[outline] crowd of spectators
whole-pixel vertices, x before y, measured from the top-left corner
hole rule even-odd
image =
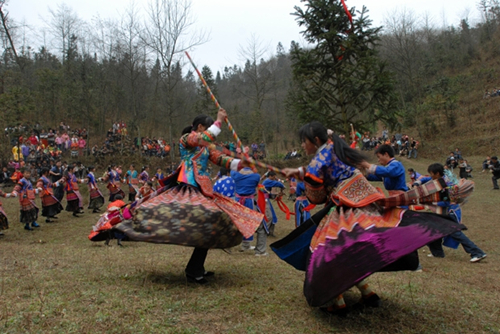
[[[391,145],[397,155],[416,159],[418,155],[418,148],[420,143],[416,139],[405,134],[395,134],[390,138],[388,132],[385,128],[382,132],[381,136],[372,136],[370,132],[366,132],[362,135],[356,136],[356,140],[361,148],[361,150],[368,151],[378,148],[378,146],[384,144]],[[340,137],[345,140],[345,136]]]
[[[500,89],[497,89],[496,86],[490,93],[486,88],[484,95],[483,94],[483,99],[486,99],[492,97],[500,96]]]
[[[259,144],[255,143],[255,142],[250,145],[250,147],[252,151],[252,157],[256,160],[262,159],[266,158],[266,146],[264,142],[263,141]],[[230,143],[233,144],[234,147],[234,143]]]
[[[34,164],[52,161],[59,159],[67,152],[73,157],[83,156],[87,149],[87,131],[85,128],[73,130],[62,121],[58,128],[42,128],[38,122],[34,125],[26,124],[21,124],[15,127],[7,127],[5,130],[5,135],[9,140],[11,144],[12,160],[15,162],[22,162],[25,164]]]
[[[392,136],[390,143],[396,153],[400,156],[405,156],[410,159],[411,158],[417,159],[418,153],[418,148],[420,143],[414,138],[404,134],[397,134]]]
[[[381,137],[370,136],[370,132],[365,132],[362,137],[361,140],[361,150],[368,151],[370,151],[376,148],[385,142],[385,140]]]

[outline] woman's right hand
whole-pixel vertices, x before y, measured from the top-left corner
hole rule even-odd
[[[217,115],[217,121],[222,122],[220,123],[224,123],[227,117],[227,112],[224,110],[226,109],[220,108]]]

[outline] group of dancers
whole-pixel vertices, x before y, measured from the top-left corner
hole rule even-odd
[[[31,231],[41,226],[38,222],[39,214],[39,207],[36,202],[36,196],[40,198],[42,207],[41,216],[45,218],[45,223],[52,223],[63,209],[77,217],[84,212],[83,198],[80,192],[79,185],[84,184],[88,185],[89,197],[88,209],[95,213],[101,212],[101,207],[105,204],[105,199],[98,186],[98,181],[107,182],[107,187],[110,191],[109,202],[115,201],[119,193],[123,199],[124,194],[119,185],[121,178],[114,165],[110,166],[103,177],[95,178],[95,167],[90,166],[84,178],[77,178],[73,172],[74,166],[70,165],[64,170],[59,160],[52,169],[42,168],[40,177],[34,185],[31,181],[31,170],[27,168],[21,169],[21,175],[12,192],[6,193],[0,190],[0,196],[7,198],[18,197],[20,205],[20,222],[24,224],[24,230]],[[149,195],[154,190],[153,182],[159,178],[164,178],[160,170],[151,180],[148,173],[149,168],[145,166],[140,174],[135,171],[133,164],[122,181],[129,185],[129,201]],[[9,228],[9,222],[0,202],[0,235],[4,235],[2,231]],[[61,204],[66,194],[66,208]]]
[[[381,300],[369,285],[367,279],[372,273],[383,271],[416,270],[419,266],[418,249],[429,244],[439,247],[444,237],[459,234],[464,227],[455,216],[461,205],[474,189],[473,181],[463,180],[455,182],[445,179],[439,168],[430,170],[432,178],[408,190],[405,183],[393,177],[393,173],[402,173],[404,179],[405,170],[393,163],[394,152],[382,145],[376,153],[381,165],[371,165],[360,151],[352,148],[336,135],[328,133],[326,128],[318,122],[312,122],[300,128],[299,133],[304,151],[313,157],[308,166],[282,169],[282,174],[296,181],[297,201],[296,206],[302,214],[291,234],[269,245],[279,257],[297,269],[305,271],[304,294],[309,304],[330,313],[345,314],[347,309],[342,293],[355,285],[361,292],[360,306],[379,307]],[[207,284],[215,272],[205,269],[205,262],[209,249],[226,249],[240,245],[248,245],[253,235],[257,233],[257,241],[254,251],[257,256],[267,256],[264,238],[269,234],[274,216],[266,202],[269,198],[265,183],[255,171],[251,159],[233,155],[213,145],[227,116],[226,111],[220,108],[216,121],[205,115],[199,115],[183,131],[179,143],[182,164],[168,176],[157,179],[158,185],[154,191],[101,217],[92,234],[96,238],[111,231],[128,240],[189,246],[195,248],[185,268],[186,281],[198,284]],[[124,193],[119,186],[121,176],[112,166],[103,179],[108,182],[111,202]],[[209,161],[224,168],[219,186],[214,189],[208,170]],[[131,167],[131,174],[127,172],[126,183],[135,190],[136,174]],[[374,187],[368,180],[383,181],[389,195]],[[314,215],[309,214],[310,204],[322,206]],[[13,192],[20,193],[24,186],[21,182]],[[267,185],[276,186],[271,177]],[[225,176],[231,176],[234,183],[228,182]],[[43,187],[36,187],[33,191],[41,191]],[[34,215],[26,215],[28,221]],[[233,186],[234,194],[228,191]],[[480,260],[487,254],[481,254]]]
[[[362,295],[360,305],[376,307],[380,305],[380,298],[369,286],[367,279],[371,274],[380,271],[416,270],[420,265],[417,250],[426,245],[441,246],[443,237],[459,234],[464,227],[454,215],[473,190],[474,183],[465,179],[452,183],[433,169],[434,177],[408,191],[405,183],[392,177],[392,172],[402,173],[404,181],[405,170],[393,165],[394,152],[384,146],[376,152],[381,165],[371,165],[360,151],[351,148],[335,134],[329,134],[324,126],[316,121],[302,127],[299,132],[303,150],[314,157],[308,166],[283,169],[282,174],[294,181],[297,194],[296,212],[301,213],[294,230],[284,238],[270,245],[277,255],[297,269],[306,271],[304,293],[309,304],[331,313],[343,313],[347,309],[342,293],[353,286],[358,287]],[[208,283],[214,272],[205,269],[205,262],[209,249],[226,249],[240,244],[244,250],[255,233],[258,237],[254,251],[257,256],[267,255],[264,239],[270,232],[273,216],[266,204],[267,196],[258,196],[261,190],[269,195],[263,182],[253,168],[251,159],[237,156],[213,145],[227,114],[220,108],[216,121],[205,115],[196,116],[191,125],[184,129],[180,141],[181,164],[177,170],[159,181],[159,187],[147,197],[128,204],[110,218],[111,224],[102,220],[100,225],[122,234],[127,240],[180,245],[194,247],[193,253],[185,268],[186,280],[199,284]],[[208,161],[223,167],[220,180],[213,187],[208,170]],[[388,197],[367,180],[382,181],[389,192]],[[314,215],[309,214],[311,205],[322,205]],[[471,262],[477,262],[485,257],[485,253],[472,257]]]
[[[76,217],[83,212],[83,198],[79,190],[79,184],[87,184],[89,189],[90,199],[88,209],[92,209],[94,213],[100,211],[100,207],[104,204],[104,198],[99,190],[94,173],[96,168],[90,166],[86,177],[82,179],[78,179],[73,172],[74,167],[70,165],[63,173],[61,166],[61,162],[57,162],[53,169],[43,168],[40,177],[34,186],[30,180],[31,176],[31,171],[26,168],[21,169],[22,176],[16,184],[12,192],[8,193],[0,192],[0,196],[7,198],[18,197],[20,206],[20,222],[24,224],[24,229],[28,231],[32,231],[40,226],[37,221],[39,217],[39,207],[36,203],[37,195],[41,200],[42,210],[41,214],[45,219],[45,223],[52,223],[63,209],[61,203],[66,193],[66,205],[65,210],[71,212]],[[0,204],[0,213],[2,224],[2,229],[8,229],[9,226],[7,217]]]

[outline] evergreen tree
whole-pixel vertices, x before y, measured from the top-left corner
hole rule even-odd
[[[195,109],[198,113],[209,114],[213,116],[217,111],[214,103],[211,99],[210,95],[207,91],[200,79],[199,81],[198,88],[198,92],[199,100],[196,104]],[[212,73],[211,69],[206,65],[202,68],[201,72],[207,84],[210,88],[212,92],[217,98],[219,100],[217,92],[217,86]],[[220,79],[220,73],[219,76]]]
[[[395,100],[393,90],[393,79],[378,56],[376,49],[379,39],[378,35],[381,28],[371,28],[371,21],[367,18],[365,6],[355,17],[354,8],[349,12],[353,17],[352,23],[340,0],[303,0],[306,9],[296,6],[294,14],[299,26],[306,28],[302,33],[306,41],[311,44],[312,48],[300,46],[296,43],[292,43],[291,53],[294,81],[288,100],[289,107],[302,122],[316,120],[337,131],[348,133],[352,122],[358,131],[370,128],[379,120],[392,127],[396,123]]]

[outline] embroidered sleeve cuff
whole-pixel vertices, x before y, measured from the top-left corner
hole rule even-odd
[[[221,130],[219,126],[218,127],[215,123],[209,127],[208,130],[210,132],[216,137],[220,134]]]
[[[304,179],[305,173],[305,169],[304,167],[300,167],[298,168],[299,174],[299,179],[302,180]]]
[[[368,171],[369,174],[375,174],[376,172],[377,165],[373,164],[371,164],[367,171]]]
[[[230,165],[230,169],[234,171],[238,171],[238,168],[240,164],[241,160],[239,159],[233,159],[233,160]]]

